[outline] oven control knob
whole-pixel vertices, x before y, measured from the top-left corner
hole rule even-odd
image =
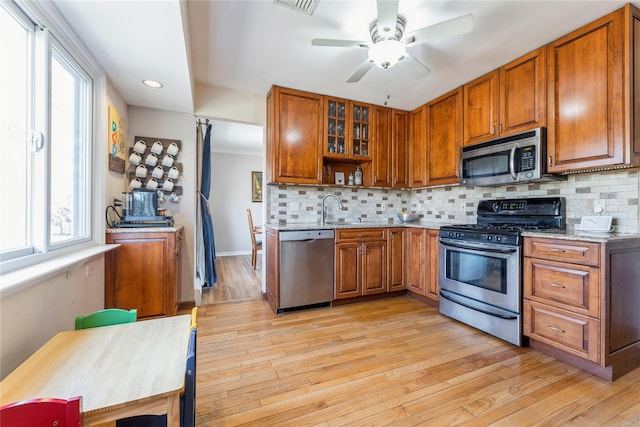
[[[461,234],[458,232],[456,232],[455,235],[455,237],[459,238],[460,236],[461,238]]]
[[[493,236],[489,235],[487,237],[488,242],[489,240],[490,242],[493,238]]]
[[[496,236],[496,240],[497,242],[501,242],[502,241],[502,237],[500,236]]]
[[[498,212],[500,209],[500,204],[498,202],[494,202],[492,205],[492,209],[494,212]]]
[[[452,237],[454,236],[454,232],[450,231],[448,233],[448,237]]]

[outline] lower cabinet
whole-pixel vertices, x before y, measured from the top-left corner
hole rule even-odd
[[[606,379],[612,380],[640,365],[640,311],[637,306],[640,301],[640,239],[624,239],[607,242],[593,242],[536,238],[525,238],[523,271],[524,293],[524,334],[530,338],[531,346],[565,360]]]
[[[407,283],[406,288],[410,291],[418,295],[424,296],[435,301],[439,301],[439,279],[438,258],[439,254],[438,243],[438,230],[411,228],[407,228],[406,245],[406,267]]]
[[[402,290],[406,289],[405,271],[406,249],[406,228],[389,228],[387,236],[388,270],[388,282],[387,291],[390,292]]]
[[[121,244],[115,250],[105,253],[105,308],[137,309],[139,318],[175,315],[180,301],[183,227],[166,232],[152,231],[115,229],[106,233],[106,244]]]
[[[374,229],[348,229],[336,230],[335,239],[335,299],[342,299],[387,292],[387,230],[382,228]]]

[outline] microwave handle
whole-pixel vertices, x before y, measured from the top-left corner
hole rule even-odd
[[[515,169],[515,154],[518,147],[517,145],[514,145],[510,152],[509,161],[509,170],[512,178],[515,182],[517,179],[517,177]]]

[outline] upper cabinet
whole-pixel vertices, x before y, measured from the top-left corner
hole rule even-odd
[[[462,106],[463,90],[459,88],[437,98],[426,105],[426,136],[427,174],[427,185],[437,185],[455,183],[459,182],[460,156],[460,150],[462,139]]]
[[[422,187],[426,186],[427,179],[426,164],[426,135],[427,137],[426,124],[427,106],[424,105],[410,112],[410,127],[409,154],[409,187]]]
[[[322,121],[323,113],[323,99],[321,95],[273,86],[267,97],[267,163],[266,182],[310,184],[320,183],[322,179],[322,151],[320,145],[323,135]]]
[[[640,98],[640,11],[627,3],[624,8],[614,12],[559,39],[548,45],[548,137],[547,148],[549,172],[564,172],[577,170],[640,165],[640,109],[638,105]]]
[[[546,125],[546,48],[542,47],[528,54],[468,83],[463,86],[464,98],[463,119],[464,125],[463,133],[464,139],[464,146],[512,134]]]
[[[409,135],[409,112],[374,105],[372,107],[374,116],[373,121],[375,131],[373,136],[374,150],[372,161],[373,185],[381,187],[393,187],[404,188],[408,187],[407,172],[408,157],[407,152],[407,146]]]
[[[370,161],[372,156],[371,149],[372,105],[332,97],[324,96],[324,109],[325,113],[323,147],[323,157],[335,160],[348,160],[358,162]]]

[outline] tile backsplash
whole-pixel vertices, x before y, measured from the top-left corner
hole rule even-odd
[[[339,222],[368,221],[392,221],[403,208],[420,213],[422,220],[435,223],[475,223],[477,204],[482,199],[557,196],[566,198],[567,229],[578,228],[582,216],[593,215],[593,201],[602,198],[605,202],[605,215],[611,215],[616,231],[626,233],[640,233],[640,172],[637,168],[627,170],[569,175],[566,181],[487,187],[460,186],[456,185],[424,188],[415,190],[370,189],[343,187],[289,185],[267,185],[267,223],[301,223],[316,222],[320,220],[322,199],[326,194],[335,193],[341,200],[345,209],[340,211],[335,199],[327,199],[328,215],[327,221]]]

